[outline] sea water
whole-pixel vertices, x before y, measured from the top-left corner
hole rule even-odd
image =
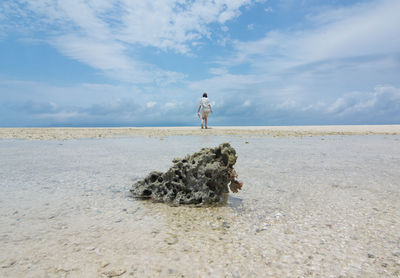
[[[0,140],[0,277],[271,277],[333,276],[386,277],[400,276],[400,136],[365,135],[361,136],[305,136],[301,137],[243,136],[202,136],[138,137],[105,139],[53,140],[34,141],[24,140]],[[171,166],[173,157],[182,157],[203,147],[214,147],[228,141],[237,151],[238,159],[235,168],[244,184],[242,192],[235,194],[231,193],[218,205],[205,207],[173,206],[130,198],[129,190],[133,183],[154,170],[165,171]]]

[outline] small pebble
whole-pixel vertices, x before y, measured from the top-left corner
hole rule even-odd
[[[170,275],[175,274],[178,272],[176,270],[172,269],[168,269],[168,274]]]
[[[169,245],[173,245],[177,243],[178,241],[178,239],[176,235],[172,234],[169,235],[171,236],[165,239],[164,238],[164,242],[165,242]]]
[[[7,268],[11,267],[16,264],[16,260],[12,260],[2,265],[1,268]]]
[[[238,270],[234,270],[236,271],[233,271],[232,276],[235,278],[240,278],[241,276],[239,271]]]
[[[102,273],[107,276],[109,278],[113,277],[117,277],[122,275],[127,271],[124,269],[119,269],[117,270],[106,271]]]
[[[97,248],[96,247],[90,246],[86,248],[88,251],[93,251]]]

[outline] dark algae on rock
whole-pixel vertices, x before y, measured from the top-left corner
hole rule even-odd
[[[228,143],[224,143],[214,148],[204,148],[197,152],[182,159],[178,158],[173,159],[173,166],[165,173],[154,171],[149,173],[147,177],[135,183],[130,191],[134,197],[141,198],[148,198],[157,201],[171,203],[176,205],[183,204],[208,204],[220,201],[222,194],[228,193],[228,185],[232,192],[237,192],[242,188],[242,183],[236,180],[237,175],[233,167],[236,162],[237,158],[235,149]]]

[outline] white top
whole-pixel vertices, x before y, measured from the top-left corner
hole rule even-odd
[[[202,110],[209,111],[211,110],[210,105],[209,99],[205,97],[202,97],[200,101],[200,105],[202,109]]]

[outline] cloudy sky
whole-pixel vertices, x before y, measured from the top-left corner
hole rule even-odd
[[[400,124],[400,0],[202,0],[198,1],[180,0],[1,0],[0,5],[0,126],[142,126],[197,125],[196,112],[202,92],[207,92],[215,110],[210,119],[210,125],[297,125],[322,124]]]

